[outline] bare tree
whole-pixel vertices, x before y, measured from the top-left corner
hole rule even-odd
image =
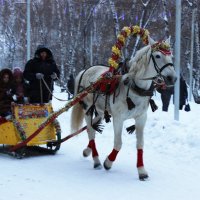
[[[167,5],[166,0],[162,0],[163,8],[163,16],[164,14],[163,18],[165,23],[165,37],[168,38],[169,36],[169,25],[167,13]]]
[[[194,75],[193,88],[194,86],[193,90],[193,93],[195,101],[195,102],[200,103],[200,42],[199,38],[200,34],[198,21],[196,21],[195,24],[195,43],[196,59],[196,64],[194,70]]]
[[[139,26],[143,28],[146,28],[151,18],[156,6],[156,3],[153,8],[150,12],[150,14],[148,14],[149,9],[148,8],[149,4],[150,6],[151,0],[147,0],[145,3],[143,0],[141,0],[142,6],[142,12],[140,17]],[[134,57],[136,52],[137,51],[140,40],[140,39],[141,38],[137,37],[135,44],[132,51],[131,57]]]
[[[118,34],[123,26],[138,25],[149,30],[152,37],[158,40],[162,39],[171,35],[173,45],[175,40],[175,0],[160,0],[156,2],[153,0],[95,0],[91,1],[87,0],[56,0],[52,1],[46,0],[35,0],[31,2],[31,52],[33,57],[36,48],[38,44],[46,44],[52,51],[56,61],[60,67],[62,84],[66,83],[68,77],[71,73],[75,75],[81,70],[90,66],[91,46],[93,50],[93,64],[100,64],[107,65],[107,61],[111,54],[111,48],[115,42]],[[12,68],[14,66],[24,66],[26,62],[26,4],[20,4],[13,0],[0,1],[0,53],[1,65]],[[195,27],[194,76],[194,85],[193,92],[196,102],[200,102],[199,98],[200,94],[200,68],[200,46],[199,42],[200,38],[199,26],[200,22],[200,8],[197,0],[182,0],[182,27],[181,60],[182,72],[187,80],[190,49],[191,33],[191,5],[196,2],[197,7]],[[134,38],[130,37],[127,41],[123,54],[125,58],[133,57],[138,49],[143,45],[139,38]],[[93,42],[91,45],[91,36],[93,36]]]
[[[117,38],[117,34],[118,36],[120,29],[119,31],[120,27],[119,29],[119,24],[118,15],[116,10],[114,1],[113,0],[109,0],[110,7],[113,18],[114,23],[115,33],[116,38]]]

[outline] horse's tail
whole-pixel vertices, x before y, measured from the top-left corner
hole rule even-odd
[[[83,122],[84,115],[84,111],[81,105],[79,104],[81,103],[77,103],[77,104],[73,106],[71,116],[71,131],[73,131],[73,132],[78,130],[81,126]],[[80,83],[79,82],[81,78],[83,72],[84,71],[80,72],[78,76],[76,77],[75,82],[75,96],[78,92],[78,88]]]
[[[82,106],[78,103],[74,106],[73,105],[71,116],[71,128],[72,132],[79,130],[79,129],[81,126],[83,122],[84,114]]]

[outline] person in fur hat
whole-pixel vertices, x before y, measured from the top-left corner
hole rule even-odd
[[[2,69],[0,72],[0,116],[3,117],[7,117],[11,115],[11,103],[13,100],[12,95],[13,97],[13,77],[12,72],[11,70],[6,68],[7,69]]]
[[[25,67],[24,74],[23,72],[24,77],[29,83],[30,87],[29,90],[30,96],[29,94],[30,102],[31,103],[47,103],[52,99],[53,85],[54,81],[60,76],[60,73],[54,60],[52,52],[47,48],[44,46],[40,45],[36,50],[34,58],[28,61]]]

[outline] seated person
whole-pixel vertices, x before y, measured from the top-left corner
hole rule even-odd
[[[2,69],[0,72],[0,116],[3,117],[7,118],[7,119],[11,118],[11,103],[13,100],[12,96],[13,86],[13,77],[12,72],[11,70],[6,68],[7,69]]]
[[[13,84],[14,82],[13,90],[13,94],[14,94],[13,98],[15,102],[20,104],[27,103],[27,98],[25,96],[25,88],[24,84],[25,85],[23,77],[23,73],[21,69],[19,68],[14,68],[13,73]]]

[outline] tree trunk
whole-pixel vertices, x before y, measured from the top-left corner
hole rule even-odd
[[[195,23],[195,48],[197,60],[196,61],[197,64],[195,69],[194,72],[193,87],[193,91],[194,99],[196,103],[200,104],[200,45],[199,36],[200,34],[199,29],[199,25],[197,20]]]

